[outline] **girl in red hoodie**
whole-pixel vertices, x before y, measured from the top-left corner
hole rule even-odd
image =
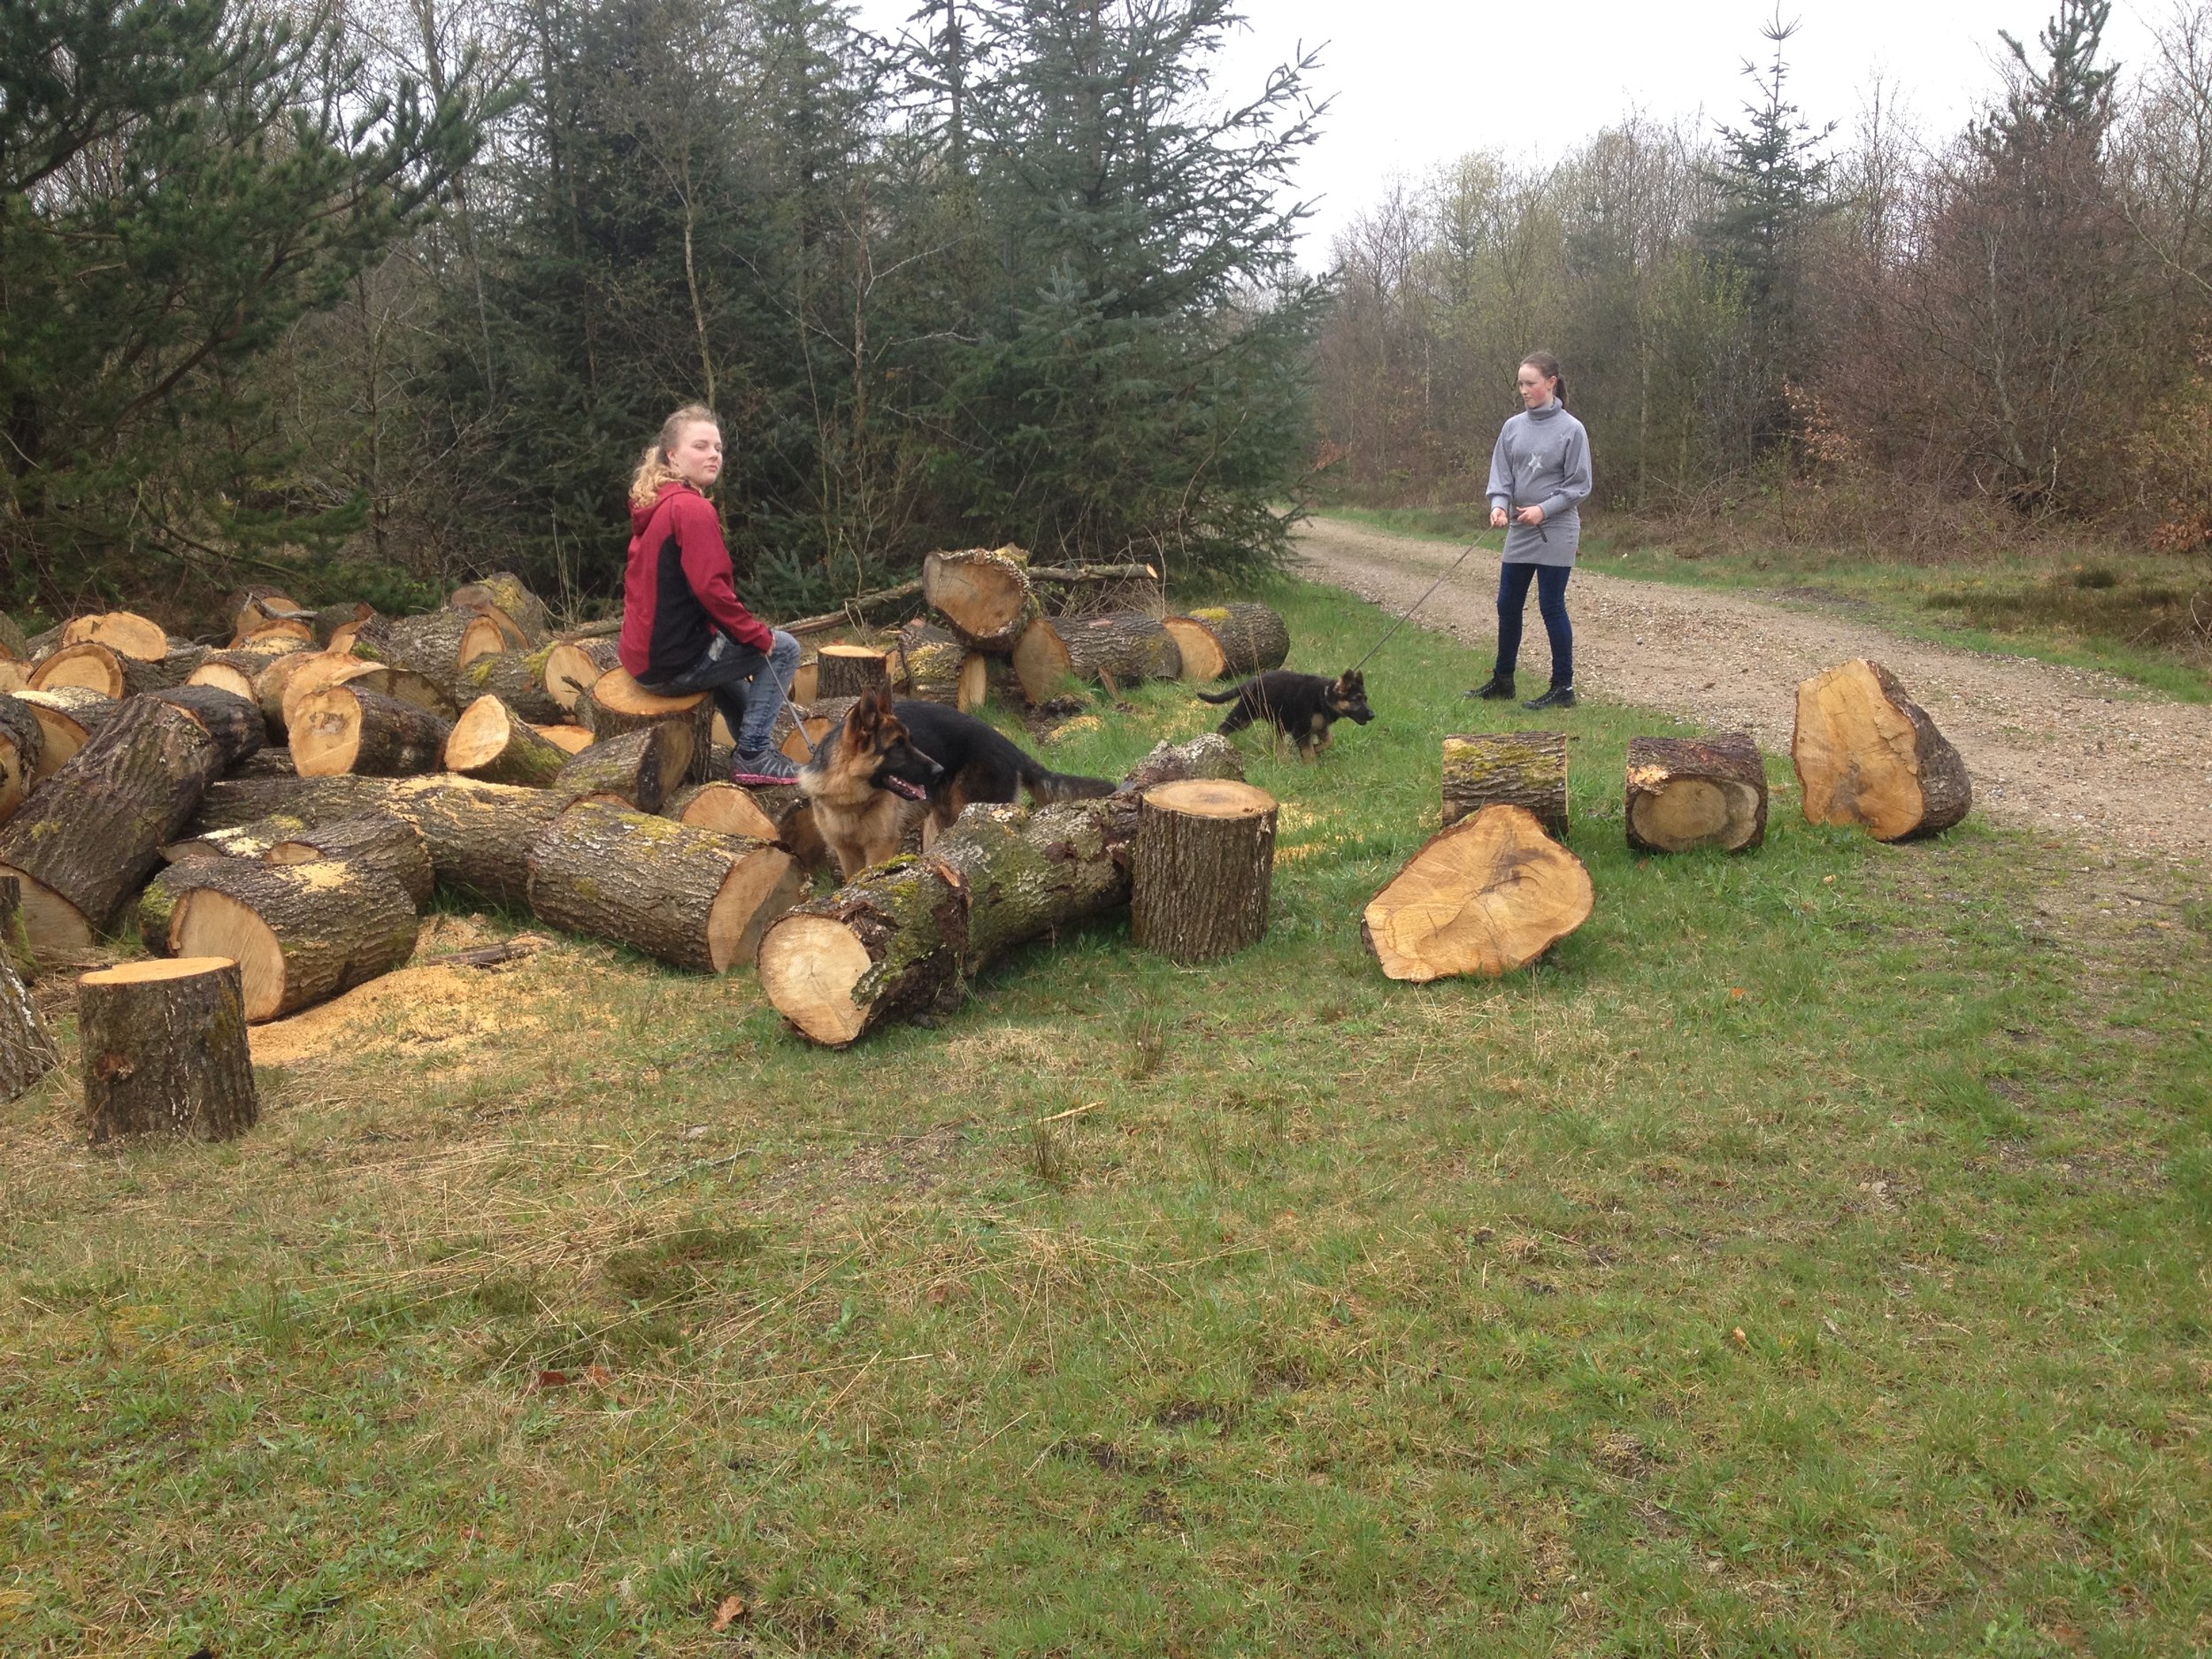
[[[798,770],[770,741],[799,663],[802,648],[790,634],[772,629],[749,612],[735,594],[733,565],[715,511],[703,494],[722,469],[722,443],[716,416],[695,403],[676,411],[643,456],[628,493],[634,527],[626,574],[626,606],[618,650],[624,667],[646,689],[665,694],[711,692],[737,743],[730,780],[747,786],[791,782]]]

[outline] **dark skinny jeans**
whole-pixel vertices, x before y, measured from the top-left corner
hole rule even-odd
[[[1498,621],[1497,675],[1509,678],[1514,674],[1522,639],[1526,599],[1532,581],[1537,585],[1540,611],[1548,636],[1552,660],[1550,683],[1555,687],[1571,687],[1574,684],[1572,633],[1564,597],[1572,566],[1511,563],[1502,565],[1497,603]]]

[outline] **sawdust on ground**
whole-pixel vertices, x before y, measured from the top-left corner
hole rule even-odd
[[[1974,782],[1976,809],[2001,822],[2096,837],[2123,851],[2177,861],[2212,853],[2212,708],[2163,699],[2108,674],[1909,639],[1863,621],[1729,595],[1578,571],[1569,591],[1580,691],[1609,701],[1655,707],[1709,728],[1747,730],[1768,750],[1788,752],[1798,682],[1851,657],[1869,657],[1890,668],[1961,752]],[[1296,537],[1305,572],[1395,611],[1411,603],[1459,555],[1459,547],[1324,519],[1303,524]],[[1497,555],[1477,552],[1424,603],[1414,622],[1475,645],[1494,644]],[[1546,654],[1541,625],[1529,617],[1520,672],[1532,695],[1544,682]],[[1387,662],[1368,676],[1386,703]]]

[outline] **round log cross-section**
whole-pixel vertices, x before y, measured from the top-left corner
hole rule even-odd
[[[78,980],[87,1127],[93,1141],[145,1133],[166,1133],[216,1140],[235,1137],[252,1125],[258,1115],[239,965],[228,958],[196,956],[133,963],[84,974]]]
[[[351,683],[329,686],[294,705],[288,733],[290,753],[298,775],[307,777],[350,773],[366,776],[406,776],[441,771],[450,727],[446,721],[419,707]]]
[[[1575,856],[1550,838],[1535,815],[1519,805],[1497,803],[1453,824],[1431,839],[1364,909],[1362,936],[1388,978],[1420,983],[1451,975],[1498,976],[1522,967],[1581,926],[1592,912],[1594,893],[1586,870]]]
[[[1798,686],[1792,756],[1801,784],[1803,813],[1808,823],[1863,826],[1878,840],[1889,841],[1939,833],[1962,820],[1971,803],[1971,785],[1961,756],[1886,668],[1862,657],[1809,680]]]
[[[595,684],[600,678],[619,665],[618,647],[612,640],[595,639],[557,643],[547,651],[543,669],[543,680],[548,695],[563,710],[573,713],[582,693]]]
[[[1709,848],[1738,852],[1758,847],[1763,837],[1769,800],[1763,764],[1755,742],[1746,733],[1729,733],[1702,740],[1641,737],[1630,740],[1625,765],[1625,826],[1627,843],[1638,851],[1678,852]]]
[[[1225,779],[1163,784],[1141,795],[1133,863],[1132,929],[1133,942],[1186,964],[1232,954],[1257,941],[1266,931],[1278,813],[1276,799],[1258,787]]]
[[[488,693],[469,704],[449,734],[444,749],[446,769],[493,782],[537,787],[550,787],[556,777],[571,760],[572,752],[542,736],[497,695]]]
[[[418,941],[419,916],[408,894],[394,879],[344,858],[282,866],[239,857],[202,861],[171,915],[170,939],[179,956],[222,956],[238,964],[242,976],[245,1017],[251,1023],[278,1018],[345,992],[404,964]]]
[[[928,554],[923,562],[924,599],[956,636],[971,648],[995,654],[1010,650],[1040,611],[1023,565],[999,550],[975,549]]]

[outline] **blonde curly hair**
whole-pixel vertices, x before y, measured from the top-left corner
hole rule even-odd
[[[628,500],[635,506],[651,506],[664,484],[683,476],[671,465],[672,449],[681,442],[686,427],[701,422],[720,426],[715,412],[703,404],[693,403],[681,407],[666,419],[656,441],[645,449],[628,490]]]

